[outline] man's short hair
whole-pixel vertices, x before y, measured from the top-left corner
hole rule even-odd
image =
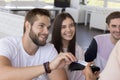
[[[111,20],[116,18],[120,18],[120,11],[116,11],[111,13],[107,16],[106,20],[106,24],[107,22],[108,26]]]

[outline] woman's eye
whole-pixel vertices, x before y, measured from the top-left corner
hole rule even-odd
[[[74,27],[74,24],[70,24],[70,27]]]
[[[62,25],[63,30],[65,28],[67,27],[64,25]]]

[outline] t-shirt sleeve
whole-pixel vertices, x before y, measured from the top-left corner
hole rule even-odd
[[[8,58],[9,59],[13,58],[12,57],[11,52],[12,46],[9,41],[9,40],[2,38],[4,39],[0,39],[0,56],[4,56]]]
[[[54,58],[55,60],[55,58],[58,54],[57,51],[53,45],[51,52],[50,59],[51,62]]]
[[[97,43],[95,39],[93,37],[93,39],[90,45],[89,44],[89,48],[86,50],[85,55],[85,61],[90,62],[94,60],[96,58],[97,54]]]

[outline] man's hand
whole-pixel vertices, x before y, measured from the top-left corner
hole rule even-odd
[[[96,80],[98,77],[100,72],[97,72],[97,71],[93,73],[90,67],[91,63],[88,63],[88,64],[83,71],[85,76],[86,80]]]
[[[64,68],[65,65],[69,65],[72,61],[73,62],[78,60],[71,54],[73,53],[68,52],[66,53],[60,53],[50,64],[50,69],[53,70],[61,68]]]

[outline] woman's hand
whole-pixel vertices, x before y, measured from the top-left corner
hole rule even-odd
[[[50,64],[50,69],[53,70],[60,68],[64,68],[65,65],[69,65],[72,61],[73,62],[78,60],[72,55],[73,54],[69,52],[63,53],[61,52]]]

